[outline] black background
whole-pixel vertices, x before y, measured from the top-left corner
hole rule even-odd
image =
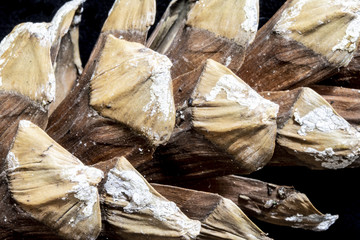
[[[250,177],[277,184],[294,186],[298,190],[306,194],[317,208],[324,213],[339,214],[339,219],[327,232],[315,232],[271,225],[252,219],[262,230],[268,233],[270,237],[280,240],[305,239],[334,239],[355,240],[360,239],[360,199],[358,195],[360,169],[350,169],[331,171],[312,171],[305,168],[293,167],[274,168],[266,167],[263,169],[250,175]],[[0,0],[0,40],[9,33],[14,26],[22,22],[30,21],[35,22],[50,22],[56,11],[66,2],[66,0]],[[80,25],[80,48],[83,64],[84,66],[96,41],[100,30],[105,19],[114,1],[115,0],[88,0],[84,5],[84,9],[82,21]],[[264,24],[276,11],[285,1],[283,0],[260,0],[260,26]],[[159,20],[170,0],[158,0],[157,7],[157,21]]]

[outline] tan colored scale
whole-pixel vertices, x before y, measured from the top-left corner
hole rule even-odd
[[[48,136],[45,132],[35,125],[28,121],[22,120],[19,124],[19,128],[12,147],[9,152],[6,159],[7,165],[7,175],[9,183],[9,189],[16,203],[31,216],[49,227],[65,239],[96,239],[101,230],[101,217],[98,192],[96,186],[101,180],[103,176],[103,172],[97,169],[83,165],[80,161],[68,152]]]
[[[55,33],[54,41],[59,40],[66,34],[68,33],[70,28],[72,24],[76,24],[75,25],[79,24],[79,18],[81,18],[77,12],[81,6],[81,4],[85,2],[87,0],[73,0],[66,3],[59,9],[54,17],[51,22],[52,26],[55,30],[54,35]],[[78,19],[73,18],[77,15]]]
[[[222,198],[221,202],[219,204],[210,215],[206,217],[203,221],[202,235],[205,236],[203,239],[218,239],[214,237],[218,237],[220,239],[233,239],[240,240],[244,239],[255,240],[261,239],[265,240],[269,240],[271,238],[266,237],[264,233],[254,224],[250,220],[239,208],[235,203],[230,200],[226,198]],[[236,223],[238,227],[234,229],[233,224]],[[206,236],[210,236],[213,238],[207,238]],[[225,235],[223,231],[227,231]],[[222,231],[217,231],[221,229]]]
[[[338,169],[348,167],[359,158],[360,150],[360,133],[336,112],[326,100],[314,91],[309,88],[303,88],[292,108],[289,118],[278,131],[277,143],[298,159],[297,161],[304,162],[306,166],[311,166],[316,169]]]
[[[218,147],[224,150],[240,163],[244,171],[254,171],[264,166],[271,158],[275,147],[276,127],[276,118],[279,106],[263,98],[258,94],[226,67],[212,60],[208,60],[201,75],[198,83],[192,97],[192,105],[193,123],[194,129],[202,134]]]
[[[124,124],[130,127],[148,138],[153,145],[158,145],[165,142],[169,139],[175,124],[175,112],[170,71],[172,64],[168,58],[149,49],[140,44],[119,39],[109,34],[91,80],[91,97],[90,104],[104,116],[108,117]]]
[[[279,34],[297,41],[321,55],[326,57],[328,61],[338,66],[347,66],[353,57],[353,55],[359,43],[360,35],[360,2],[356,0],[343,1],[333,0],[294,0],[288,6],[282,14],[280,19],[275,26],[274,30]]]
[[[28,22],[17,25],[10,34],[5,37],[0,44],[0,90],[10,91],[14,91],[28,97],[32,100],[46,105],[54,101],[59,97],[57,104],[61,102],[75,81],[76,77],[66,78],[56,78],[55,73],[58,50],[61,46],[61,39],[70,31],[72,35],[70,40],[74,46],[71,53],[73,57],[70,61],[74,61],[75,68],[81,69],[81,64],[78,52],[76,30],[72,30],[72,24],[75,20],[76,12],[80,7],[84,0],[74,0],[67,3],[59,10],[50,23],[34,23]],[[69,87],[61,87],[63,83]],[[68,60],[65,64],[71,64]],[[57,90],[57,84],[59,84],[59,88]]]
[[[115,30],[137,30],[142,32],[148,30],[155,20],[155,13],[156,5],[155,0],[116,0],[113,5],[112,9],[110,10],[109,15],[106,20],[101,31],[104,32],[111,32]]]
[[[35,24],[31,23],[24,23],[16,26],[12,32],[1,42],[0,47],[1,51],[0,58],[0,90],[15,91],[25,96],[27,96],[34,101],[41,102],[45,105],[55,99],[55,77],[50,54],[51,42],[46,39],[48,36],[47,30],[51,25],[47,23],[39,23]],[[40,36],[38,33],[44,34]]]
[[[126,159],[122,157],[118,161],[115,167],[109,171],[106,182],[104,185],[104,191],[103,198],[106,221],[111,225],[114,230],[114,234],[126,240],[141,239],[147,240],[154,239],[195,239],[200,232],[201,225],[199,221],[189,219],[181,211],[174,202],[170,202],[156,191],[135,169]]]
[[[196,3],[188,14],[187,25],[200,29],[204,29],[216,34],[217,35],[234,41],[243,46],[245,46],[252,42],[256,35],[258,24],[258,16],[259,12],[258,5],[258,0],[198,0]]]

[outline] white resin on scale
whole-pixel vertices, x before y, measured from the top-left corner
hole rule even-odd
[[[180,214],[180,210],[175,203],[159,197],[152,193],[143,178],[138,175],[135,171],[127,170],[119,170],[113,167],[108,174],[108,179],[104,186],[106,193],[113,197],[113,201],[125,202],[127,203],[123,210],[127,213],[135,213],[143,211],[151,211],[154,218],[160,221],[168,221],[172,215]],[[185,221],[178,217],[174,224],[184,231],[195,237],[199,234],[201,226],[200,222],[196,221]]]

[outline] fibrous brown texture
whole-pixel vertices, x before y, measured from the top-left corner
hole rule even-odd
[[[156,149],[155,156],[155,161],[149,169],[139,168],[140,171],[154,181],[164,181],[160,173],[176,177],[194,178],[235,173],[242,173],[247,174],[260,169],[270,160],[275,146],[277,105],[261,97],[230,70],[223,65],[212,60],[208,60],[204,67],[186,108],[179,112],[177,125],[168,143]],[[154,171],[154,166],[160,166],[164,169],[161,171]]]
[[[225,65],[235,72],[240,68],[245,54],[245,50],[252,41],[257,29],[258,21],[258,1],[240,0],[242,1],[227,0],[195,1],[180,0],[172,2],[155,30],[148,43],[152,49],[156,50],[168,56],[174,64],[172,73],[176,108],[181,108],[191,95],[206,59],[212,59]]]
[[[183,185],[190,188],[205,191],[216,193],[231,200],[235,203],[248,215],[273,224],[298,228],[309,229],[315,231],[325,231],[338,219],[338,215],[323,214],[316,209],[305,194],[298,192],[293,187],[285,186],[281,186],[252,179],[233,175],[206,179],[200,181],[185,183]]]
[[[187,213],[188,217],[201,221],[202,225],[200,233],[197,239],[201,240],[210,239],[214,240],[217,239],[234,239],[238,240],[247,239],[255,239],[270,240],[249,218],[230,200],[215,194],[197,191],[176,187],[157,184],[152,184],[154,188],[169,199],[175,202],[183,212]]]
[[[284,150],[286,152],[279,152],[275,154],[274,159],[281,158],[285,161],[297,165],[302,165],[317,169],[335,169],[349,167],[354,164],[357,165],[359,142],[359,135],[358,131],[336,112],[327,101],[314,91],[309,88],[303,88],[292,92],[287,99],[283,97],[276,100],[279,101],[290,101],[290,108],[284,103],[285,108],[280,109],[278,125],[278,134],[277,141],[278,147],[277,151]],[[277,98],[273,95],[269,94],[272,99]],[[293,158],[287,155],[286,153],[290,154]]]
[[[63,99],[75,82],[78,72],[81,71],[81,64],[79,56],[77,39],[78,29],[77,29],[79,14],[79,10],[83,1],[79,0],[75,0],[67,3],[59,10],[50,23],[22,23],[15,27],[12,32],[3,39],[0,44],[0,92],[1,96],[0,121],[1,130],[0,159],[3,160],[9,148],[20,120],[25,119],[30,120],[44,129],[47,123],[47,116]]]
[[[234,158],[242,167],[244,172],[251,172],[262,168],[270,159],[273,153],[275,147],[276,125],[276,120],[278,109],[277,105],[263,98],[252,89],[232,72],[224,66],[212,60],[208,60],[192,96],[192,123],[194,129],[215,145],[222,149]]]
[[[114,38],[109,37],[105,31],[100,37],[98,42],[79,82],[70,95],[60,107],[54,113],[48,125],[47,132],[57,141],[72,153],[87,163],[94,163],[115,157],[125,155],[136,168],[150,179],[166,179],[169,174],[166,169],[169,164],[174,171],[183,171],[180,166],[185,166],[187,162],[182,163],[180,159],[173,162],[166,159],[150,162],[153,151],[152,145],[157,145],[166,141],[170,136],[172,129],[172,116],[166,124],[162,124],[166,131],[162,140],[157,139],[153,140],[151,145],[145,139],[155,139],[145,130],[147,124],[153,119],[156,124],[159,120],[153,116],[153,110],[150,114],[150,119],[145,115],[133,114],[132,117],[128,114],[119,114],[111,110],[115,99],[111,100],[111,104],[107,104],[108,100],[102,99],[97,103],[88,98],[89,93],[94,94],[94,88],[90,93],[89,83],[93,77],[96,77],[97,66],[101,66],[102,62],[95,62],[90,59],[96,59],[103,60],[102,56],[109,58],[115,51],[107,51],[106,43],[116,42]],[[190,168],[190,175],[195,176],[200,171],[204,173],[215,174],[222,174],[223,170],[231,172],[250,171],[242,169],[239,163],[231,163],[233,159],[226,157],[220,160],[218,156],[224,156],[222,151],[218,152],[217,147],[203,139],[203,136],[180,130],[179,137],[182,134],[190,134],[192,139],[196,139],[195,144],[197,143],[203,147],[198,150],[205,152],[206,156],[213,154],[214,163],[205,169]],[[114,113],[126,121],[122,120],[122,124],[116,124],[119,118],[115,121],[100,117],[87,105],[89,102],[103,115],[107,117]],[[106,75],[111,76],[116,80],[116,76],[112,70],[117,69],[117,63],[110,60],[106,60],[106,64],[110,64],[106,68],[110,70]],[[120,111],[128,113],[134,109],[128,106]],[[139,53],[136,64],[141,64],[141,53]],[[182,121],[182,113],[178,112],[177,119]],[[138,36],[136,33],[130,40],[138,40]],[[149,104],[144,104],[137,108],[144,109]],[[181,137],[187,145],[189,137],[185,138]],[[145,138],[136,134],[138,133],[145,133]],[[106,131],[108,135],[100,134],[99,131]],[[227,170],[218,168],[219,165],[223,165]],[[185,155],[182,156],[188,161],[192,161]],[[78,136],[81,134],[82,138],[79,142]],[[164,153],[159,149],[159,156]],[[169,139],[168,147],[173,140]],[[257,16],[252,20],[257,22]],[[136,98],[140,105],[140,99]],[[155,131],[156,135],[162,136]],[[169,177],[173,178],[171,172]],[[101,77],[106,76],[101,73]],[[153,74],[155,79],[157,74]],[[156,130],[152,126],[151,130]],[[164,109],[160,112],[165,113]],[[249,35],[248,42],[251,38]],[[162,84],[162,88],[166,85]],[[75,124],[71,124],[72,120]],[[98,154],[90,154],[93,152]],[[265,161],[269,158],[265,157]],[[261,163],[259,165],[256,169],[260,167]],[[197,164],[202,164],[201,161]],[[178,129],[173,132],[179,131]]]
[[[332,64],[339,66],[347,66],[352,59],[355,51],[358,45],[359,36],[357,36],[359,17],[359,12],[360,5],[358,1],[348,1],[344,2],[333,0],[320,0],[316,1],[306,0],[292,0],[282,14],[279,20],[274,27],[274,31],[286,38],[290,38],[298,42],[317,53],[322,55]],[[332,33],[331,37],[327,37],[329,32]],[[323,44],[318,44],[319,41]]]
[[[40,239],[54,239],[58,236],[69,239],[255,239],[268,239],[262,231],[245,216],[239,206],[260,219],[274,224],[318,231],[326,230],[338,217],[316,211],[307,197],[292,188],[224,174],[249,174],[267,165],[304,166],[314,169],[336,169],[359,166],[359,134],[356,128],[360,117],[350,111],[358,109],[359,92],[328,86],[312,86],[320,95],[305,86],[329,77],[338,69],[352,63],[360,38],[358,1],[290,0],[258,34],[253,45],[249,48],[256,34],[258,19],[258,1],[244,0],[173,0],[148,42],[147,33],[155,17],[155,0],[115,0],[88,63],[82,72],[77,42],[82,0],[73,0],[60,9],[51,23],[20,25],[0,44],[4,46],[0,61],[0,101],[6,108],[0,108],[0,128],[4,141],[0,142],[0,154],[7,157],[1,177],[1,193],[6,197],[0,208],[7,214],[0,224],[0,236],[9,239],[27,235]],[[156,184],[152,186],[146,180],[215,192],[221,195]],[[101,172],[97,168],[108,174],[98,188],[101,193],[102,217],[100,213],[96,185],[100,182]],[[27,73],[30,87],[20,83]],[[11,229],[12,223],[17,221],[22,225]],[[259,93],[255,90],[285,90]],[[41,194],[44,187],[48,192],[48,197]],[[52,139],[39,128],[45,128]],[[22,119],[32,120],[38,127]],[[7,130],[6,121],[13,121]],[[163,193],[163,198],[153,186]]]
[[[253,43],[249,49],[246,58],[242,67],[238,73],[241,78],[257,91],[283,90],[308,85],[325,79],[335,73],[339,67],[346,66],[352,59],[357,46],[359,37],[358,31],[359,13],[358,15],[359,3],[356,1],[350,1],[346,2],[334,1],[289,0],[282,7],[259,31]],[[327,32],[331,32],[330,37]]]
[[[138,161],[136,165],[151,159],[152,147],[145,137],[136,134],[128,127],[114,120],[100,116],[99,113],[90,107],[90,81],[97,65],[97,58],[100,58],[104,47],[110,33],[107,31],[100,35],[98,41],[82,74],[77,83],[68,96],[59,106],[54,112],[49,120],[46,132],[68,150],[87,164],[92,164],[118,156],[127,156],[132,162],[135,155]],[[113,31],[124,30],[127,34],[122,35],[124,40],[139,42],[143,42],[148,29],[138,32],[142,34],[131,34],[131,28],[127,33],[127,29],[117,29],[115,24]],[[142,7],[141,2],[131,5],[131,7]],[[115,7],[124,7],[121,0]],[[126,21],[126,16],[118,16]],[[141,15],[137,16],[141,19]]]
[[[340,68],[338,72],[333,76],[330,78],[320,82],[323,84],[330,85],[347,87],[351,88],[360,89],[360,84],[359,86],[360,78],[359,80],[360,72],[360,54],[359,45],[353,57],[353,58],[347,66]]]
[[[14,201],[10,192],[9,193],[7,177],[5,173],[3,172],[0,177],[0,194],[2,197],[0,208],[2,213],[2,217],[0,219],[0,235],[1,239],[20,239],[24,238],[33,240],[38,239],[45,239],[58,240],[62,239],[52,229],[40,222],[31,217],[31,215],[20,208]]]

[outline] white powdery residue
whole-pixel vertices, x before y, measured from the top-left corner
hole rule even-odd
[[[150,138],[156,141],[160,141],[161,139],[160,135],[159,134],[159,133],[152,131],[154,130],[150,127],[142,127],[141,130],[146,135]]]
[[[332,52],[333,50],[334,52],[338,50],[342,51],[346,51],[350,53],[354,52],[357,48],[360,36],[360,11],[356,13],[356,18],[351,21],[347,27],[345,36],[343,38],[339,43],[332,48]]]
[[[19,35],[28,32],[33,35],[34,35],[40,40],[40,44],[43,46],[48,46],[49,36],[47,33],[49,25],[48,23],[36,23],[26,22],[28,23],[23,23],[16,26],[10,34],[9,34],[1,41],[0,46],[0,57],[12,46]]]
[[[9,60],[10,59],[1,58],[0,61],[0,67],[1,65],[0,70],[0,88],[2,85],[2,78],[1,73],[4,67],[7,63]]]
[[[353,132],[349,123],[341,117],[335,114],[333,110],[329,106],[323,105],[323,106],[316,108],[308,113],[302,117],[300,116],[296,108],[294,112],[294,117],[295,121],[301,125],[301,127],[298,131],[298,134],[302,136],[306,136],[306,133],[314,131],[315,129],[324,132],[331,132],[337,130],[342,130],[346,131],[350,134],[354,133]]]
[[[233,57],[229,56],[226,58],[225,66],[227,67],[231,64],[232,58]]]
[[[26,120],[25,120],[20,120],[19,124],[19,128],[27,128],[33,126],[35,125],[30,121]]]
[[[305,149],[305,152],[309,153],[314,157],[316,161],[322,161],[321,166],[328,169],[340,169],[345,168],[351,165],[358,157],[360,150],[360,149],[358,149],[349,154],[345,156],[340,156],[336,155],[336,154],[332,148],[326,148],[325,150],[321,151],[315,149],[310,147],[309,147]]]
[[[324,214],[326,215],[313,214],[306,216],[302,214],[296,214],[296,215],[289,217],[285,218],[285,220],[291,222],[295,223],[293,227],[295,228],[299,228],[303,227],[301,223],[304,222],[308,222],[317,223],[319,224],[315,226],[317,227],[312,228],[313,231],[326,231],[331,225],[335,223],[339,216],[338,215]]]
[[[323,221],[318,224],[315,228],[312,229],[315,231],[324,231],[328,230],[330,226],[334,224],[335,222],[339,217],[338,215],[324,214],[326,215],[322,216]]]
[[[48,31],[50,24],[46,23],[35,23],[27,22],[29,23],[24,23],[19,25],[15,27],[13,31],[2,40],[0,44],[0,58],[4,53],[5,51],[12,47],[12,46],[19,35],[27,32],[38,39],[41,46],[46,47],[50,49],[51,45],[51,37],[48,33]],[[2,68],[0,70],[1,71],[7,63],[8,59],[1,59]],[[1,78],[0,85],[1,86],[2,84],[2,80]],[[53,85],[52,88],[55,89],[55,85]],[[55,77],[52,78],[55,79]],[[55,96],[54,93],[53,96]]]
[[[196,2],[196,6],[198,6],[204,8],[206,7],[206,0],[200,0]]]
[[[244,8],[246,20],[241,24],[241,26],[245,31],[256,32],[258,27],[258,20],[257,5],[257,1],[251,0],[246,0]]]
[[[32,35],[36,37],[39,41],[40,45],[44,47],[51,47],[52,43],[53,43],[53,39],[51,34],[49,34],[49,30],[51,26],[51,24],[45,23],[26,23],[22,26],[26,26],[26,30]]]
[[[93,213],[93,207],[97,200],[97,188],[93,186],[89,186],[89,184],[87,183],[82,182],[77,185],[73,187],[72,192],[76,193],[75,194],[74,196],[81,201],[84,202],[83,211],[82,209],[83,216],[80,218],[83,219],[90,217]]]
[[[51,71],[48,75],[48,82],[46,84],[45,91],[44,93],[46,97],[46,101],[51,102],[55,101],[56,91],[56,82],[55,75],[53,71]]]
[[[241,83],[235,76],[228,74],[221,76],[216,84],[212,89],[209,94],[205,96],[205,101],[211,101],[215,100],[218,95],[221,91],[225,91],[228,100],[231,101],[237,102],[239,105],[247,107],[251,110],[258,109],[259,106],[265,109],[271,109],[275,108],[275,114],[277,114],[279,107],[278,105],[268,100],[263,98],[254,90],[248,86]],[[267,116],[267,112],[263,111],[262,121],[266,121],[269,116]]]
[[[155,218],[160,221],[168,221],[171,216],[176,215],[181,212],[180,211],[176,204],[170,201],[161,198],[151,193],[149,188],[146,183],[136,172],[129,170],[119,170],[113,167],[108,174],[108,179],[104,186],[105,191],[111,196],[112,196],[114,201],[125,201],[129,203],[122,209],[127,213],[136,213],[145,210],[150,210]],[[199,221],[185,220],[181,220],[179,217],[175,224],[181,228],[184,232],[194,236],[198,235],[200,230],[201,225]]]
[[[151,111],[149,115],[153,116],[158,113],[161,113],[164,117],[164,121],[171,117],[171,114],[175,111],[173,101],[172,90],[170,86],[172,80],[171,78],[170,69],[172,65],[171,61],[165,56],[155,52],[151,52],[153,53],[147,58],[148,63],[152,68],[150,79],[152,82],[150,89],[150,100],[148,104],[143,107],[143,111],[146,112]]]
[[[242,200],[250,201],[251,200],[250,197],[249,197],[245,195],[239,194],[239,198],[244,199]],[[235,183],[235,182],[234,181],[234,183]],[[210,189],[210,186],[209,187]]]
[[[108,178],[104,186],[107,193],[112,196],[114,201],[124,200],[128,202],[128,205],[124,207],[124,211],[130,213],[137,212],[145,208],[150,208],[153,200],[153,196],[150,192],[149,188],[143,180],[138,174],[133,171],[120,171],[114,168],[110,170],[108,174]]]
[[[2,40],[0,44],[0,58],[7,49],[11,48],[18,36],[27,32],[38,39],[40,45],[50,49],[56,38],[58,29],[62,21],[64,16],[70,11],[75,10],[78,6],[86,0],[75,0],[67,3],[58,11],[51,23],[33,23],[29,22],[21,24],[15,27],[13,31]],[[42,87],[42,91],[45,95],[46,99],[42,99],[43,104],[47,105],[47,101],[48,102],[54,101],[55,97],[55,91],[56,86],[54,73],[53,70],[49,74],[48,82]],[[2,59],[0,64],[6,65],[6,63],[4,59]],[[0,81],[0,86],[2,85],[2,81]]]
[[[73,24],[78,25],[81,21],[82,16],[80,15],[75,15],[74,17]]]
[[[256,240],[259,238],[257,237],[252,234],[246,234],[247,238],[247,239],[252,240]]]
[[[58,10],[51,23],[48,34],[51,40],[51,44],[52,43],[55,41],[57,34],[58,29],[62,22],[64,17],[70,12],[79,8],[81,4],[85,2],[87,0],[73,0],[66,3]],[[75,18],[77,17],[79,16],[75,16]],[[75,21],[76,19],[74,19],[74,23]],[[79,20],[79,19],[76,20],[80,21]]]
[[[147,17],[143,18],[142,23],[142,25],[147,27],[149,24],[150,23],[154,22],[155,18],[155,12],[153,11],[148,10],[147,12],[146,10],[146,16]]]
[[[343,12],[353,13],[357,13],[359,9],[360,5],[360,2],[357,0],[345,0],[347,1],[339,0],[331,0],[330,4],[333,6],[338,5],[340,10],[340,6]]]
[[[7,155],[6,160],[8,168],[9,169],[15,169],[19,167],[19,162],[17,158],[14,153],[10,151]]]
[[[273,207],[274,206],[275,206],[279,203],[277,201],[270,199],[269,200],[268,199],[264,205],[264,207],[268,209]]]
[[[309,0],[298,0],[293,6],[284,10],[282,14],[280,19],[275,26],[275,31],[280,34],[286,34],[290,33],[289,30],[290,26],[293,24],[294,18],[298,16],[300,13],[303,7]]]
[[[56,91],[56,81],[54,72],[52,66],[50,66],[51,68],[50,72],[48,74],[48,81],[41,85],[41,88],[38,90],[42,97],[41,100],[42,105],[47,105],[51,102],[55,101]],[[39,96],[38,95],[38,92],[35,92],[35,97]]]
[[[219,95],[221,91],[225,91],[227,95],[228,100],[237,102],[240,105],[244,106],[249,107],[250,110],[257,108],[261,101],[261,96],[254,91],[238,81],[238,79],[231,75],[227,74],[220,77],[214,88],[212,88],[210,92],[205,98],[206,101],[211,101],[215,100],[218,95]]]
[[[70,168],[63,171],[62,176],[63,177],[71,182],[77,184],[67,193],[74,193],[74,197],[78,199],[81,203],[80,207],[82,210],[80,215],[76,218],[75,222],[83,220],[89,217],[93,214],[93,208],[95,204],[98,200],[98,192],[96,187],[91,185],[96,185],[104,176],[103,172],[95,168],[84,166],[79,166],[77,167]]]
[[[303,216],[302,214],[298,214],[290,217],[285,218],[286,221],[295,222],[302,222],[303,220]]]

